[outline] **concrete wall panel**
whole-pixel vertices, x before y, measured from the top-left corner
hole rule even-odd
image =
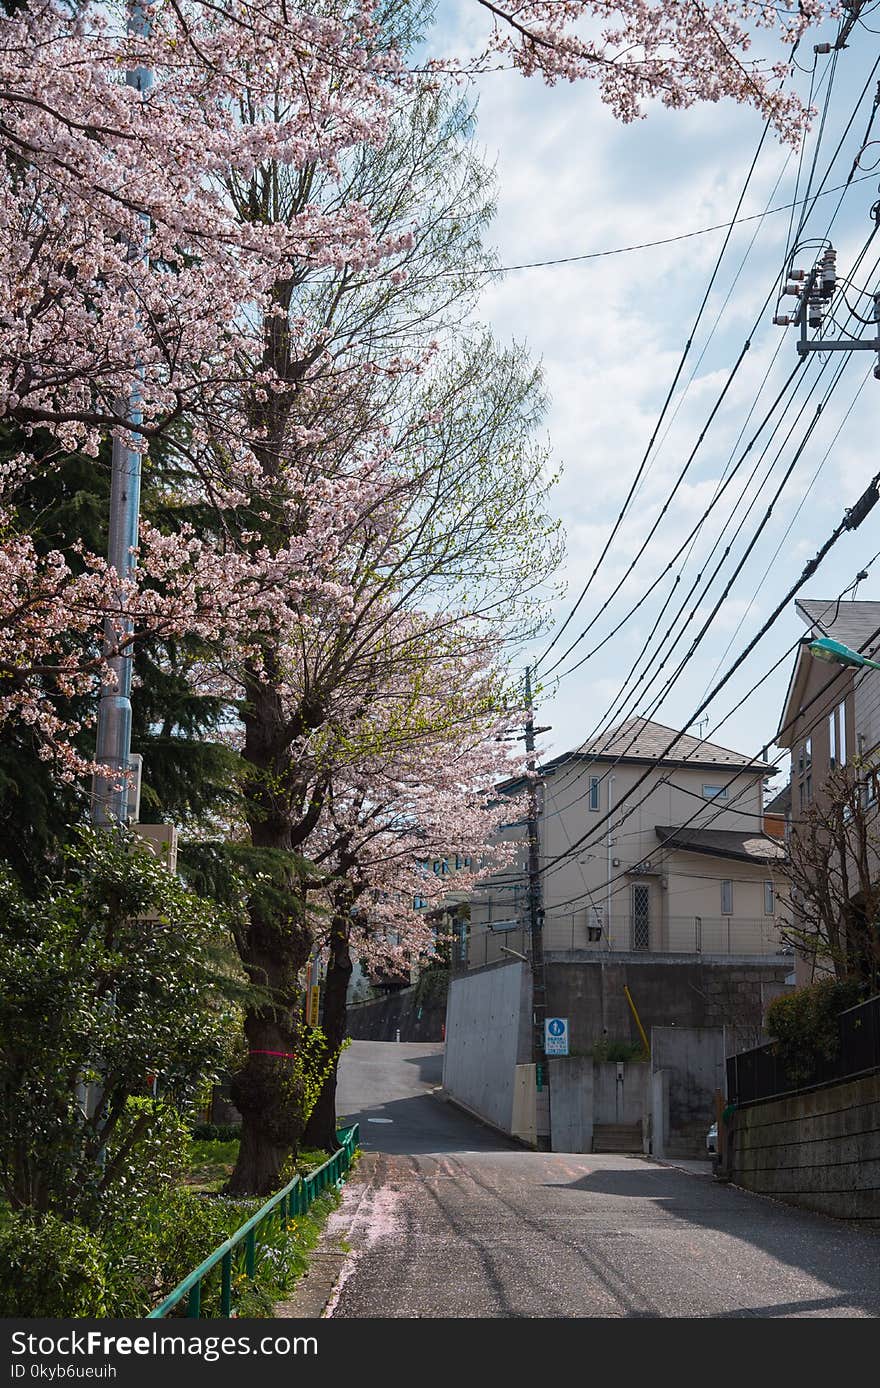
[[[587,1153],[592,1152],[594,1105],[594,1069],[598,1069],[590,1057],[559,1057],[549,1061],[551,1130],[552,1151]]]
[[[530,1059],[519,1052],[523,1030],[522,1015],[530,1006],[530,981],[522,963],[514,961],[509,964],[471,973],[453,980],[450,985],[447,1014],[443,1085],[451,1095],[507,1132],[513,1132],[515,1073],[518,1062]]]

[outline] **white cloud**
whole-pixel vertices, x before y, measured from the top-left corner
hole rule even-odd
[[[521,340],[542,360],[552,403],[547,422],[555,461],[565,464],[555,503],[567,529],[569,597],[558,608],[563,618],[590,572],[638,468],[722,243],[722,231],[665,246],[563,266],[513,272],[485,289],[479,311],[500,337]],[[675,112],[653,108],[647,120],[626,127],[615,124],[589,83],[551,88],[504,71],[480,78],[478,142],[498,171],[498,210],[493,236],[504,265],[574,255],[670,236],[729,220],[761,132],[756,113],[725,104]],[[722,319],[593,589],[554,652],[554,659],[611,594],[614,600],[577,652],[580,656],[601,638],[664,568],[711,498],[726,465],[736,459],[796,360],[793,330],[785,338],[741,445],[736,442],[783,331],[771,325],[775,305],[760,309],[783,259],[790,214],[782,212],[735,229],[679,387],[687,381],[718,313]],[[667,723],[688,718],[734,635],[725,669],[877,469],[872,423],[878,384],[867,384],[838,443],[833,438],[868,361],[851,362],[747,565],[708,634],[657,715]],[[618,636],[562,686],[540,711],[556,750],[581,742],[612,701],[654,623],[672,581],[670,576]],[[819,397],[798,408],[799,424],[747,520],[741,518],[798,412],[794,409],[763,459],[724,542],[734,536],[733,552],[704,605],[708,611],[757,525]],[[720,740],[749,752],[773,737],[789,671],[783,666],[725,726]],[[689,454],[758,314],[761,320],[740,372],[677,497],[634,575],[615,590]],[[849,115],[875,54],[868,41],[841,54],[814,190]],[[803,595],[839,593],[874,550],[880,527],[872,518],[857,534],[845,537]],[[740,215],[755,215],[792,197],[796,157],[773,193],[788,153],[768,139]],[[790,609],[710,711],[719,719],[803,630]],[[841,270],[850,263],[870,230],[871,183],[853,185],[834,228]],[[440,43],[475,50],[485,29],[473,0],[444,5]],[[688,588],[767,439],[764,435],[700,537],[678,589]],[[867,120],[869,97],[827,182],[844,182]],[[821,237],[837,202],[837,195],[821,199],[806,231]],[[796,399],[802,403],[821,363],[810,361]],[[755,244],[725,305],[725,299],[757,227]],[[830,443],[831,456],[808,495],[809,482]],[[859,596],[880,595],[874,575]]]

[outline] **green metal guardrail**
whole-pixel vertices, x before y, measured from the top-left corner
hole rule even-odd
[[[231,1316],[233,1250],[244,1241],[245,1247],[245,1267],[247,1278],[253,1279],[255,1272],[257,1227],[277,1211],[281,1221],[306,1212],[317,1197],[331,1185],[341,1184],[350,1167],[359,1136],[359,1128],[357,1124],[336,1134],[341,1145],[329,1160],[304,1177],[297,1176],[263,1205],[257,1212],[178,1285],[146,1318],[163,1318],[186,1297],[186,1317],[197,1318],[201,1316],[201,1282],[219,1263],[221,1267],[221,1317]]]

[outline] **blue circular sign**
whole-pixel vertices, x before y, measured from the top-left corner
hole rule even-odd
[[[565,1026],[563,1019],[554,1018],[549,1021],[548,1028],[550,1035],[558,1037],[564,1034]]]

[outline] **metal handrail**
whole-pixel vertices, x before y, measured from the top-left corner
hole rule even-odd
[[[297,1175],[281,1190],[264,1203],[257,1212],[195,1269],[155,1308],[149,1312],[147,1318],[164,1318],[183,1298],[187,1298],[186,1316],[198,1319],[201,1315],[201,1287],[203,1279],[220,1263],[221,1267],[221,1317],[231,1316],[232,1286],[232,1252],[240,1243],[245,1242],[245,1268],[248,1279],[253,1280],[255,1273],[257,1227],[279,1207],[282,1222],[296,1214],[305,1213],[317,1197],[331,1184],[341,1184],[350,1167],[359,1137],[359,1124],[337,1132],[340,1146],[329,1160],[304,1177]]]

